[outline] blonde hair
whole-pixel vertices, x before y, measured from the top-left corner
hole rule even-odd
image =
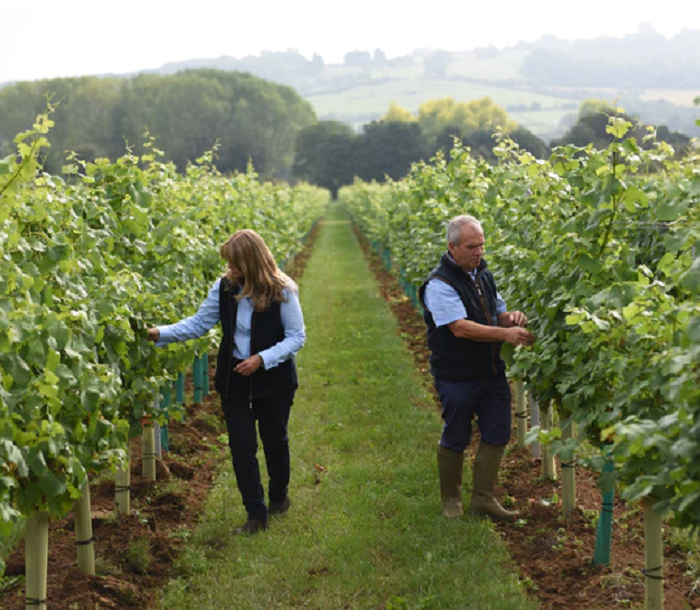
[[[275,302],[285,301],[284,288],[296,291],[297,287],[293,280],[279,269],[270,250],[258,233],[250,229],[244,229],[236,232],[220,247],[220,255],[240,271],[245,280],[242,291],[237,296],[237,300],[249,297],[256,311],[262,311]],[[237,281],[229,268],[223,275],[233,283]]]

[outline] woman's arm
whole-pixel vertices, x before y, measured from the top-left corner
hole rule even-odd
[[[148,329],[147,340],[156,341],[156,346],[162,346],[171,343],[185,341],[203,336],[219,321],[219,291],[221,279],[218,279],[211,288],[207,297],[200,307],[196,314],[171,325],[161,326]]]
[[[288,288],[284,293],[288,300],[281,303],[281,317],[285,335],[284,339],[270,348],[259,353],[266,370],[274,367],[295,355],[304,345],[306,338],[305,326],[297,292]]]

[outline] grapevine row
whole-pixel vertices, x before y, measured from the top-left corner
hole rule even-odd
[[[63,516],[81,494],[88,475],[125,464],[127,441],[141,432],[141,422],[146,415],[163,422],[168,413],[152,409],[158,392],[199,355],[207,353],[216,338],[210,336],[186,344],[157,349],[145,339],[147,326],[175,321],[193,313],[224,268],[217,247],[238,228],[252,228],[261,232],[279,261],[289,260],[301,249],[305,236],[322,213],[328,193],[305,185],[295,188],[260,183],[252,169],[242,175],[222,176],[213,165],[215,151],[197,160],[180,176],[171,164],[163,163],[152,139],[146,142],[144,155],[128,153],[113,163],[103,158],[88,164],[71,157],[61,177],[40,172],[40,154],[53,123],[48,115],[41,115],[32,129],[16,137],[17,153],[0,160],[0,534],[7,532],[16,518],[46,512],[53,518]]]
[[[700,157],[691,154],[679,162],[665,142],[644,151],[634,138],[626,138],[629,122],[613,117],[608,128],[616,138],[607,150],[569,146],[556,149],[548,160],[538,160],[503,138],[496,149],[500,162],[496,167],[476,159],[460,147],[428,164],[418,164],[405,180],[384,185],[358,183],[341,191],[341,199],[365,236],[391,253],[392,264],[412,290],[425,279],[446,247],[445,230],[449,218],[466,212],[480,218],[485,230],[488,262],[510,307],[527,312],[538,343],[531,350],[516,349],[511,370],[543,404],[554,404],[561,417],[561,427],[539,436],[563,454],[572,455],[583,439],[613,454],[615,475],[626,499],[650,499],[657,514],[672,513],[675,525],[700,526],[700,310]],[[578,439],[561,439],[561,430],[573,422],[579,431]],[[591,464],[600,471],[605,458],[602,452]],[[610,474],[601,482],[609,489],[615,481]]]

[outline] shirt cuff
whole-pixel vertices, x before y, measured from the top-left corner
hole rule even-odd
[[[258,353],[261,358],[263,362],[263,366],[265,370],[268,370],[277,364],[273,362],[273,358],[270,352],[272,350],[268,349]]]
[[[168,326],[164,326],[160,327],[156,327],[158,331],[159,335],[158,339],[155,343],[156,347],[162,347],[168,344],[173,342],[174,340]]]

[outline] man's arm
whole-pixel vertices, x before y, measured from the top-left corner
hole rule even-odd
[[[466,319],[462,319],[450,323],[448,327],[455,337],[467,339],[479,342],[507,342],[516,346],[521,345],[529,346],[533,344],[535,340],[535,336],[525,329],[519,326],[508,327],[492,326],[488,326],[476,323]]]

